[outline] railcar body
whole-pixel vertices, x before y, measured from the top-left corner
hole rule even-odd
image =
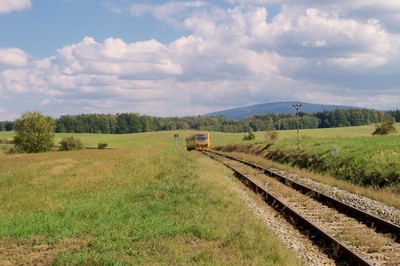
[[[210,134],[208,133],[199,133],[188,137],[187,139],[186,137],[186,149],[190,151],[191,150],[209,150],[211,147]]]

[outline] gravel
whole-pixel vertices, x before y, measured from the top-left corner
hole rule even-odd
[[[306,265],[337,265],[322,252],[309,240],[295,229],[285,220],[281,217],[276,215],[275,211],[267,205],[258,203],[250,196],[252,192],[244,188],[237,187],[238,193],[248,207],[285,243],[292,250],[303,260]],[[378,201],[343,190],[329,185],[323,184],[313,180],[283,171],[278,171],[274,169],[273,171],[326,195],[339,200],[347,204],[398,225],[400,225],[400,209],[386,205]]]
[[[341,189],[331,186],[317,182],[313,180],[296,175],[292,174],[287,174],[285,176],[297,182],[307,186],[319,192],[341,201],[347,204],[369,213],[376,216],[389,221],[398,225],[400,225],[400,210],[394,207],[388,206],[378,201],[368,198],[364,196],[357,195]],[[280,172],[281,175],[285,175],[285,172]]]
[[[247,188],[235,185],[230,177],[227,177],[227,179],[235,189],[245,204],[278,238],[303,261],[305,265],[325,266],[336,265],[334,261],[331,259],[316,246],[305,236],[303,235],[282,217],[277,215],[276,211],[263,202],[254,200],[250,195],[254,195],[254,193]]]

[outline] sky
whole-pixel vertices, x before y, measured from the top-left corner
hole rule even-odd
[[[97,113],[107,114],[128,113],[156,116],[190,116],[258,104],[283,101],[297,101],[324,104],[348,105],[383,110],[400,109],[400,0],[216,0],[151,1],[119,0],[0,0],[0,121],[17,119],[26,111],[37,111],[56,118],[62,115]]]

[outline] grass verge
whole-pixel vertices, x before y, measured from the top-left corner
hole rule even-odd
[[[0,255],[0,264],[33,264],[76,265],[80,264],[111,265],[194,264],[209,265],[296,265],[298,262],[242,204],[232,189],[222,179],[229,173],[220,166],[194,152],[189,154],[171,145],[160,148],[145,146],[136,148],[107,150],[91,150],[37,154],[6,155],[0,156]]]

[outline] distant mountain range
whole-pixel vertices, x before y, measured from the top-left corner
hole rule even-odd
[[[327,111],[337,109],[355,109],[359,107],[336,105],[331,105],[317,104],[302,102],[289,101],[287,102],[278,102],[261,104],[231,109],[210,113],[205,115],[211,116],[215,116],[222,115],[227,119],[236,120],[240,120],[253,115],[274,113],[279,114],[286,114],[295,113],[296,111],[293,105],[297,104],[301,104],[300,112],[310,113]]]

